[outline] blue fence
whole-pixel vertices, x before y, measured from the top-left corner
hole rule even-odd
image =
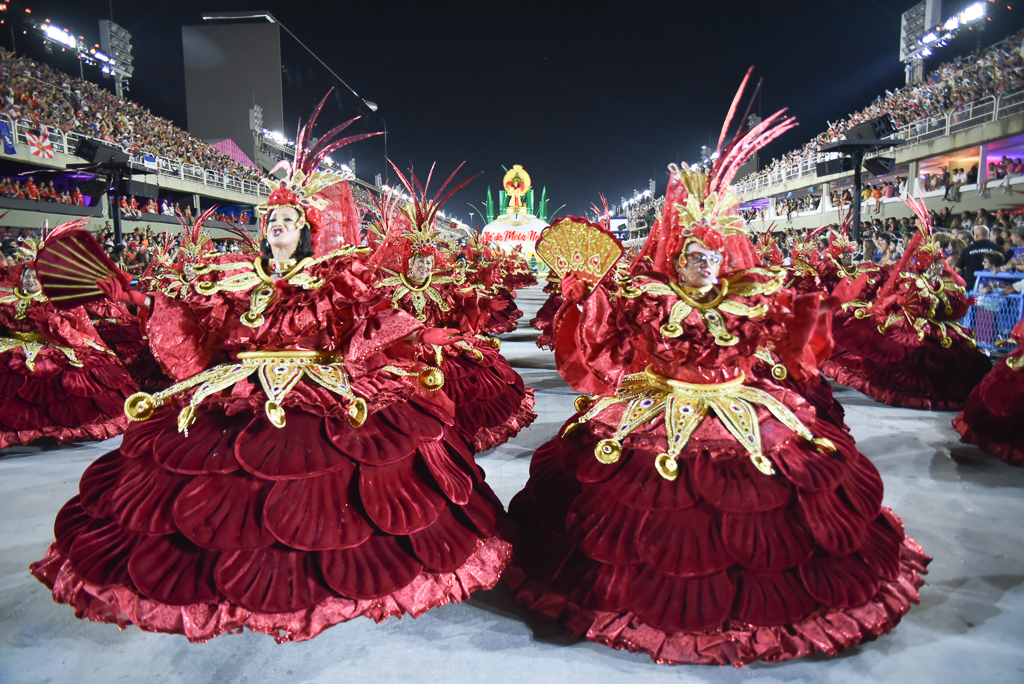
[[[1000,294],[1006,287],[1016,281],[1024,279],[1024,273],[993,273],[979,270],[976,274],[977,279],[975,287],[970,293],[976,300],[965,317],[961,320],[961,324],[973,331],[976,342],[980,348],[993,352],[1005,353],[1013,350],[1016,346],[1009,336],[1012,329],[1024,316],[1024,294]]]

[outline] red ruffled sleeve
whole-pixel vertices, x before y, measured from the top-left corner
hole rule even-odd
[[[210,335],[202,324],[190,304],[158,294],[153,294],[152,314],[148,323],[148,334],[151,350],[154,356],[170,376],[176,380],[183,380],[205,370],[217,351]]]
[[[566,299],[556,317],[558,334],[555,343],[556,361],[560,374],[575,390],[591,394],[607,395],[613,393],[623,377],[634,364],[634,330],[627,312],[612,303],[607,289],[599,284],[582,303],[582,310],[573,302]]]
[[[791,291],[781,291],[774,299],[769,317],[782,323],[784,333],[773,341],[775,350],[788,370],[796,380],[804,382],[817,376],[819,364],[830,355],[833,345],[831,330],[832,310],[822,306],[822,293],[796,294]]]

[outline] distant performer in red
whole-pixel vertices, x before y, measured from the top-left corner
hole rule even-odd
[[[943,260],[943,252],[931,234],[930,216],[924,205],[910,198],[907,202],[918,216],[921,228],[907,246],[901,259],[890,270],[880,290],[834,326],[835,351],[822,365],[822,372],[841,384],[848,385],[882,402],[893,406],[937,410],[960,410],[968,396],[992,367],[989,358],[977,349],[971,332],[957,322],[967,314],[969,303],[963,281]]]
[[[138,389],[129,374],[95,329],[86,311],[79,307],[69,310],[57,309],[42,290],[36,276],[34,257],[41,241],[33,237],[25,242],[27,260],[0,285],[0,448],[30,443],[41,438],[51,438],[61,443],[107,439],[122,433],[129,423],[123,411],[124,401]],[[76,221],[56,228],[47,239],[88,222]]]
[[[963,410],[953,421],[954,428],[960,433],[962,442],[974,444],[983,450],[1012,465],[1024,466],[1024,321],[1020,321],[1012,330],[1011,337],[1018,346],[1015,351],[999,362],[971,393]]]

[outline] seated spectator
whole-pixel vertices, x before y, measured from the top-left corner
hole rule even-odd
[[[1002,253],[998,252],[988,252],[983,255],[981,271],[993,273],[997,272],[1003,264],[1004,259]],[[991,293],[997,289],[1001,289],[1001,284],[993,279],[981,278],[978,281],[978,291],[984,294]]]
[[[1022,165],[1020,159],[1012,160],[1008,157],[1004,156],[1002,161],[1002,165],[1005,171],[1004,180],[1002,190],[1002,194],[1006,194],[1011,191],[1010,184],[1013,177],[1024,174],[1024,165]]]

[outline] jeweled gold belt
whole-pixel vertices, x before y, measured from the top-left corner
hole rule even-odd
[[[125,401],[125,412],[132,421],[146,421],[155,409],[165,404],[170,398],[197,387],[189,402],[178,415],[178,429],[185,433],[194,420],[196,406],[207,397],[232,386],[255,372],[267,397],[265,412],[271,423],[279,428],[286,424],[285,412],[280,403],[302,378],[306,377],[347,400],[349,422],[354,427],[361,427],[368,415],[366,400],[352,392],[350,379],[339,354],[312,350],[262,350],[237,353],[238,363],[217,365],[153,395],[143,392],[135,393]],[[443,374],[437,369],[429,367],[421,372],[412,372],[390,365],[382,369],[398,375],[418,376],[420,385],[427,390],[436,390],[443,386]]]
[[[595,448],[595,455],[601,463],[612,464],[621,457],[623,439],[640,426],[664,414],[669,450],[658,455],[654,464],[660,474],[670,481],[678,477],[678,459],[693,433],[712,409],[730,432],[750,454],[751,460],[762,474],[771,475],[775,472],[771,462],[763,453],[755,405],[763,406],[782,423],[826,453],[834,451],[835,447],[829,439],[815,437],[784,403],[762,390],[744,385],[746,373],[724,383],[706,384],[688,383],[663,377],[652,372],[649,367],[643,372],[626,376],[615,395],[591,401],[585,396],[577,400],[577,409],[586,412],[564,430],[563,436],[613,406],[627,404],[617,429],[611,438],[600,441]]]
[[[40,334],[29,332],[5,331],[0,334],[0,354],[14,349],[21,348],[25,356],[25,363],[30,371],[35,371],[35,361],[39,353],[46,347],[51,347],[59,351],[67,357],[70,364],[75,367],[82,367],[83,365],[77,358],[75,351],[69,347],[49,343]],[[101,351],[107,351],[102,347],[86,339],[87,343]]]

